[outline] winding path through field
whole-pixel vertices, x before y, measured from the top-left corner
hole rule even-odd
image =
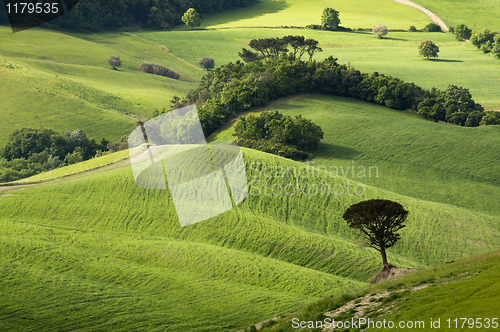
[[[393,1],[413,7],[421,11],[427,15],[432,21],[440,26],[443,31],[449,31],[449,30],[445,23],[436,15],[427,9],[411,1],[407,0],[393,0]]]

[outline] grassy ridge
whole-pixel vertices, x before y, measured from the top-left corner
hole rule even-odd
[[[60,132],[77,128],[84,130],[89,137],[99,139],[103,137],[114,141],[129,133],[138,117],[143,114],[151,114],[155,108],[160,109],[169,106],[171,97],[176,94],[185,94],[201,76],[201,71],[186,64],[172,55],[161,47],[129,35],[117,33],[113,34],[84,35],[90,41],[60,33],[34,29],[14,35],[7,27],[0,27],[0,64],[2,99],[0,114],[3,120],[1,125],[0,142],[4,142],[10,133],[16,128],[29,127],[41,127],[50,128]],[[142,73],[139,68],[141,61],[149,61],[170,66],[183,75],[179,81]],[[119,71],[113,71],[107,63],[107,59],[112,55],[119,55],[123,63]]]
[[[496,174],[500,174],[497,151],[500,145],[499,126],[468,128],[433,123],[403,112],[396,111],[372,104],[347,98],[316,95],[311,95],[300,98],[294,97],[266,108],[276,110],[292,116],[301,115],[321,125],[326,134],[320,151],[311,164],[317,167],[322,166],[327,167],[328,173],[332,172],[331,167],[355,167],[357,173],[349,178],[383,189],[424,200],[459,206],[480,213],[500,216],[500,203],[494,198],[500,195],[500,180]],[[233,140],[231,125],[215,136],[211,140]],[[375,174],[358,177],[359,166],[367,168],[377,166],[379,171],[378,178]]]
[[[252,181],[249,196],[240,206],[217,217],[185,228],[179,226],[169,191],[136,188],[129,165],[51,183],[15,188],[3,188],[0,199],[2,236],[0,242],[2,249],[1,287],[5,305],[0,306],[0,314],[4,328],[47,330],[83,327],[90,330],[131,328],[158,330],[220,331],[233,330],[296,308],[324,294],[334,295],[360,286],[380,268],[380,259],[375,251],[358,247],[340,215],[351,204],[366,198],[382,197],[397,200],[412,212],[401,242],[389,252],[389,261],[401,267],[420,267],[498,248],[498,219],[454,207],[417,200],[368,187],[364,196],[347,195],[308,196],[301,193],[285,196],[256,195],[258,187],[297,183],[302,186],[320,183],[318,177],[264,177],[256,162],[275,170],[277,166],[301,168],[302,164],[250,150],[244,149],[248,175]],[[349,179],[323,177],[324,182],[346,186]]]
[[[445,33],[424,33],[390,32],[387,37],[381,40],[366,32],[333,32],[296,29],[246,29],[226,29],[198,31],[144,32],[135,34],[143,39],[168,46],[173,53],[194,65],[201,56],[210,56],[215,59],[216,65],[239,60],[238,54],[253,38],[280,37],[287,35],[301,35],[318,40],[324,51],[314,57],[319,60],[331,56],[338,58],[339,63],[347,64],[363,72],[370,73],[377,72],[397,77],[428,89],[434,87],[444,90],[451,84],[461,86],[470,89],[474,99],[486,108],[500,109],[500,99],[497,93],[500,89],[500,61],[484,54],[469,43],[457,41],[453,35]],[[434,41],[440,48],[439,59],[434,61],[424,61],[418,54],[418,44],[427,39]]]
[[[500,270],[500,251],[489,253],[459,260],[450,264],[436,266],[369,286],[348,294],[330,297],[311,303],[303,309],[289,315],[275,324],[269,324],[261,331],[295,331],[292,319],[297,318],[301,321],[321,321],[326,317],[322,314],[329,316],[343,306],[344,312],[333,316],[336,321],[359,321],[354,315],[368,319],[383,326],[383,321],[388,327],[391,320],[394,324],[394,328],[382,328],[370,327],[374,331],[392,331],[395,327],[402,331],[411,331],[416,329],[427,330],[446,331],[452,329],[458,331],[483,330],[496,330],[493,317],[498,325],[498,311],[496,305],[500,291],[497,277]],[[431,325],[431,321],[440,322],[440,328]],[[314,329],[304,329],[304,331],[311,331]],[[398,326],[401,321],[404,325]]]
[[[341,25],[352,28],[370,28],[377,24],[382,23],[393,29],[406,29],[411,25],[422,27],[426,24],[430,23],[430,19],[423,13],[411,7],[388,0],[358,1],[320,0],[312,2],[305,0],[287,0],[283,1],[271,0],[262,0],[248,8],[231,10],[216,14],[204,16],[202,20],[202,28],[262,26],[305,26],[311,24],[321,24],[321,15],[324,8],[333,7],[340,13]]]

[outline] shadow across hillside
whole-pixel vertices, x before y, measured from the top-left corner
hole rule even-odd
[[[351,148],[346,147],[322,142],[319,147],[319,155],[321,155],[325,153],[330,156],[337,159],[353,159],[357,157],[361,154],[361,152]]]
[[[445,62],[456,63],[463,62],[465,61],[459,60],[443,59],[430,59],[430,61],[439,62]]]

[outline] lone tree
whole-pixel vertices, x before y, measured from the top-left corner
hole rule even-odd
[[[207,70],[212,70],[214,67],[215,66],[215,62],[213,58],[209,57],[204,57],[200,59],[198,63],[201,67]]]
[[[201,20],[198,12],[193,8],[189,8],[184,14],[181,19],[186,25],[190,26],[192,31],[195,27],[199,27],[201,24]]]
[[[349,227],[356,229],[359,233],[360,237],[364,240],[364,245],[375,249],[381,253],[384,267],[384,271],[392,266],[387,261],[386,250],[394,245],[401,237],[396,232],[405,227],[404,223],[409,213],[399,203],[388,200],[378,199],[372,199],[355,204],[349,207],[346,211],[343,216]]]
[[[109,65],[111,65],[115,71],[116,70],[118,69],[115,67],[120,67],[121,65],[121,61],[119,56],[111,56],[108,60]]]
[[[454,33],[457,40],[468,40],[470,39],[472,34],[472,30],[465,25],[463,24],[458,24],[454,29]]]
[[[339,12],[332,8],[325,8],[322,15],[322,28],[325,30],[336,30],[338,27],[340,23],[339,14]]]
[[[375,25],[372,30],[372,33],[376,35],[379,39],[383,38],[384,35],[387,35],[388,31],[388,30],[386,26],[382,24],[377,24],[379,25]]]
[[[419,55],[424,57],[428,60],[431,57],[438,57],[439,47],[434,43],[430,40],[426,40],[421,43],[418,48],[419,48]]]

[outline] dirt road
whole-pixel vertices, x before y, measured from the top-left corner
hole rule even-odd
[[[393,1],[413,7],[421,11],[427,15],[432,21],[440,26],[443,31],[449,31],[449,30],[445,23],[436,15],[430,11],[423,7],[411,1],[405,0],[393,0]]]

